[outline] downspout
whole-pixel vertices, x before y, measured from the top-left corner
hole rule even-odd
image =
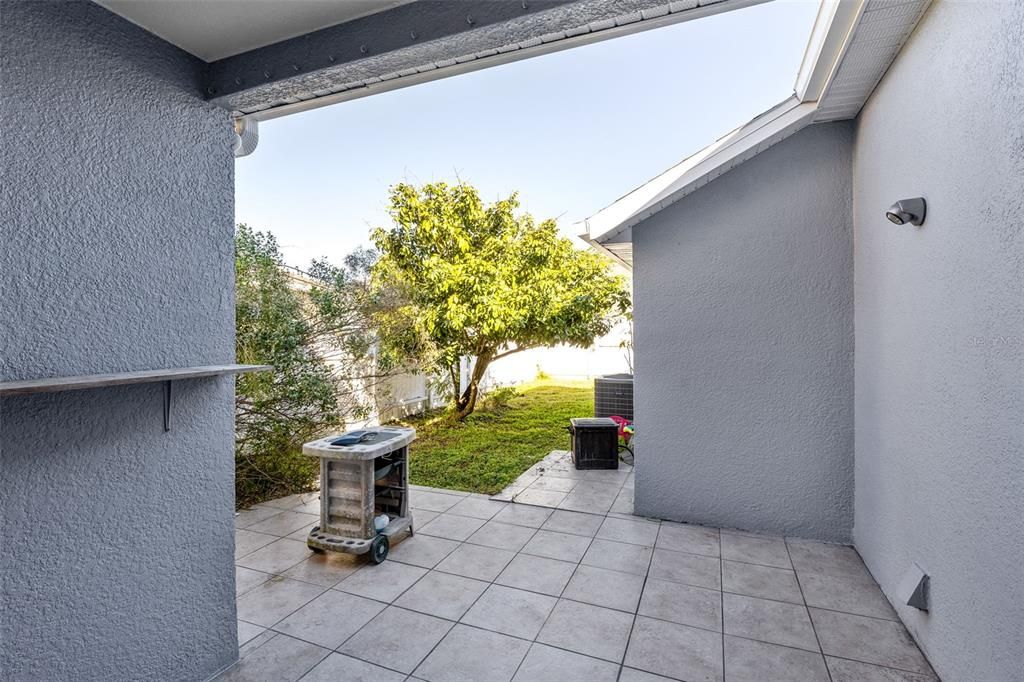
[[[258,120],[249,116],[241,116],[233,119],[235,137],[234,155],[236,158],[249,155],[254,151],[258,143],[259,138],[258,129]]]

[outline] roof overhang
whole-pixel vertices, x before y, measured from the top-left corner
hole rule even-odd
[[[264,120],[417,84],[765,2],[761,0],[502,0],[417,0],[369,16],[211,63],[206,86],[210,100],[223,107]]]
[[[309,0],[94,0],[99,4],[208,63],[386,10],[412,0],[345,0],[341,1]]]
[[[631,245],[631,228],[736,166],[813,122],[816,106],[812,103],[806,103],[793,96],[728,134],[639,187],[583,222],[581,236],[628,265],[631,264],[631,250],[623,245]]]
[[[238,115],[264,120],[381,92],[765,2],[761,0],[354,0],[330,2],[319,0],[184,0],[158,2],[151,0],[96,0],[110,10],[200,57],[206,64],[203,92],[205,99]]]
[[[792,96],[632,191],[578,225],[581,238],[627,266],[632,267],[632,232],[638,224],[740,164],[813,123],[854,118],[896,56],[929,4],[931,0],[825,0],[820,7],[797,78]]]

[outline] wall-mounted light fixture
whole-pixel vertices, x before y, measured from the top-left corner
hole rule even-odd
[[[893,204],[886,212],[886,218],[896,225],[901,225],[909,223],[915,226],[920,226],[924,222],[926,211],[926,203],[924,198],[918,197],[900,200]]]

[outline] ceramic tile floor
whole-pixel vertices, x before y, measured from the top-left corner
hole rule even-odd
[[[411,493],[416,535],[396,542],[387,561],[377,567],[350,555],[313,555],[302,540],[316,521],[317,494],[291,496],[244,511],[237,517],[236,574],[240,660],[221,680],[425,680],[429,682],[549,681],[570,682],[742,681],[921,682],[937,679],[852,548],[637,518],[612,508],[632,484],[628,470],[616,484],[599,483],[582,473],[562,495],[570,495],[582,482],[618,486],[613,500],[602,514],[514,503],[459,492],[417,488]]]

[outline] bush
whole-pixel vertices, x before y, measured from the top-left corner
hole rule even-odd
[[[491,389],[484,394],[484,408],[488,411],[499,411],[507,407],[512,400],[520,394],[516,388],[512,386],[498,386]]]
[[[236,356],[239,363],[273,365],[274,372],[240,375],[236,388],[236,506],[243,506],[314,488],[319,471],[319,460],[301,454],[302,444],[343,428],[347,419],[364,417],[367,410],[358,397],[360,384],[373,369],[366,360],[370,342],[363,316],[365,284],[359,277],[369,259],[364,252],[349,257],[346,268],[336,268],[324,262],[314,263],[310,277],[316,282],[307,292],[295,288],[282,267],[282,259],[274,236],[239,224],[236,234]]]

